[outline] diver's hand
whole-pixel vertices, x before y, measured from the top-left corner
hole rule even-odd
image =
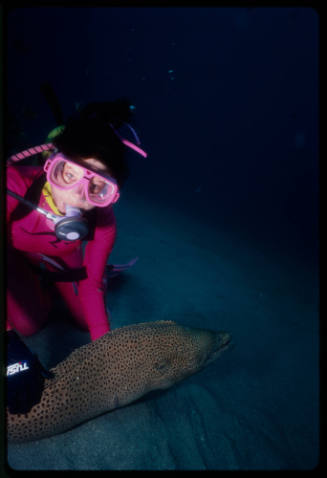
[[[136,257],[132,259],[127,263],[125,264],[108,264],[106,267],[106,278],[113,278],[120,274],[120,273],[125,272],[131,268],[138,260],[140,258]]]
[[[17,333],[11,330],[7,334],[8,341],[7,344],[7,403],[10,413],[16,414],[21,413],[21,414],[29,412],[32,407],[39,402],[43,391],[45,378],[52,378],[53,374],[45,369],[39,361],[37,356],[31,352],[20,338]]]

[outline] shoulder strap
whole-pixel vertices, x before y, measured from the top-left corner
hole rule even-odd
[[[46,176],[43,171],[39,176],[36,177],[25,193],[24,198],[32,202],[37,205],[40,199],[43,187],[46,181]],[[28,215],[32,211],[28,206],[21,202],[20,201],[16,208],[12,213],[11,217],[11,221],[16,221],[21,219]]]
[[[94,234],[96,226],[96,213],[97,215],[96,207],[85,213],[84,214],[87,220],[89,229],[89,232],[86,238],[85,239],[86,241],[90,241],[94,239]]]

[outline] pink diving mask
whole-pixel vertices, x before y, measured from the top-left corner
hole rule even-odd
[[[116,202],[120,195],[116,180],[107,174],[87,168],[81,164],[69,159],[56,150],[53,143],[48,143],[30,148],[11,156],[7,161],[7,165],[9,165],[41,152],[55,150],[45,163],[44,170],[46,172],[48,181],[51,185],[63,190],[71,189],[83,186],[85,195],[88,202],[99,207],[105,207]],[[124,145],[146,158],[148,155],[140,146],[140,141],[137,134],[132,126],[128,123],[124,123],[130,130],[134,136],[136,144],[122,137],[110,122],[109,125]]]
[[[108,175],[100,171],[96,171],[84,166],[80,163],[72,160],[60,153],[54,153],[46,162],[43,169],[46,173],[47,181],[53,186],[63,190],[69,190],[79,188],[83,190],[86,200],[91,204],[98,207],[105,207],[116,202],[119,198],[120,194],[116,180]]]

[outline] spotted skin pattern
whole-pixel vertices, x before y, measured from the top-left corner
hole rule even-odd
[[[150,391],[167,388],[196,372],[217,358],[228,345],[230,338],[229,333],[189,328],[170,321],[156,321],[127,326],[113,330],[100,338],[75,350],[63,361],[51,370],[54,374],[54,378],[45,380],[45,386],[40,402],[26,414],[10,414],[7,409],[7,434],[9,442],[22,442],[40,439],[64,432],[94,417],[132,402]]]

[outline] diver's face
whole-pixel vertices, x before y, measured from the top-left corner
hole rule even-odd
[[[66,209],[66,204],[80,209],[86,211],[92,210],[96,206],[86,201],[85,191],[83,183],[79,183],[75,188],[65,190],[58,188],[54,185],[51,185],[52,196],[55,204],[61,213],[65,215]],[[94,171],[98,171],[102,173],[110,173],[103,163],[95,158],[87,158],[80,161],[81,165]],[[76,178],[80,177],[82,170],[77,165],[69,164],[66,174],[75,176]]]

